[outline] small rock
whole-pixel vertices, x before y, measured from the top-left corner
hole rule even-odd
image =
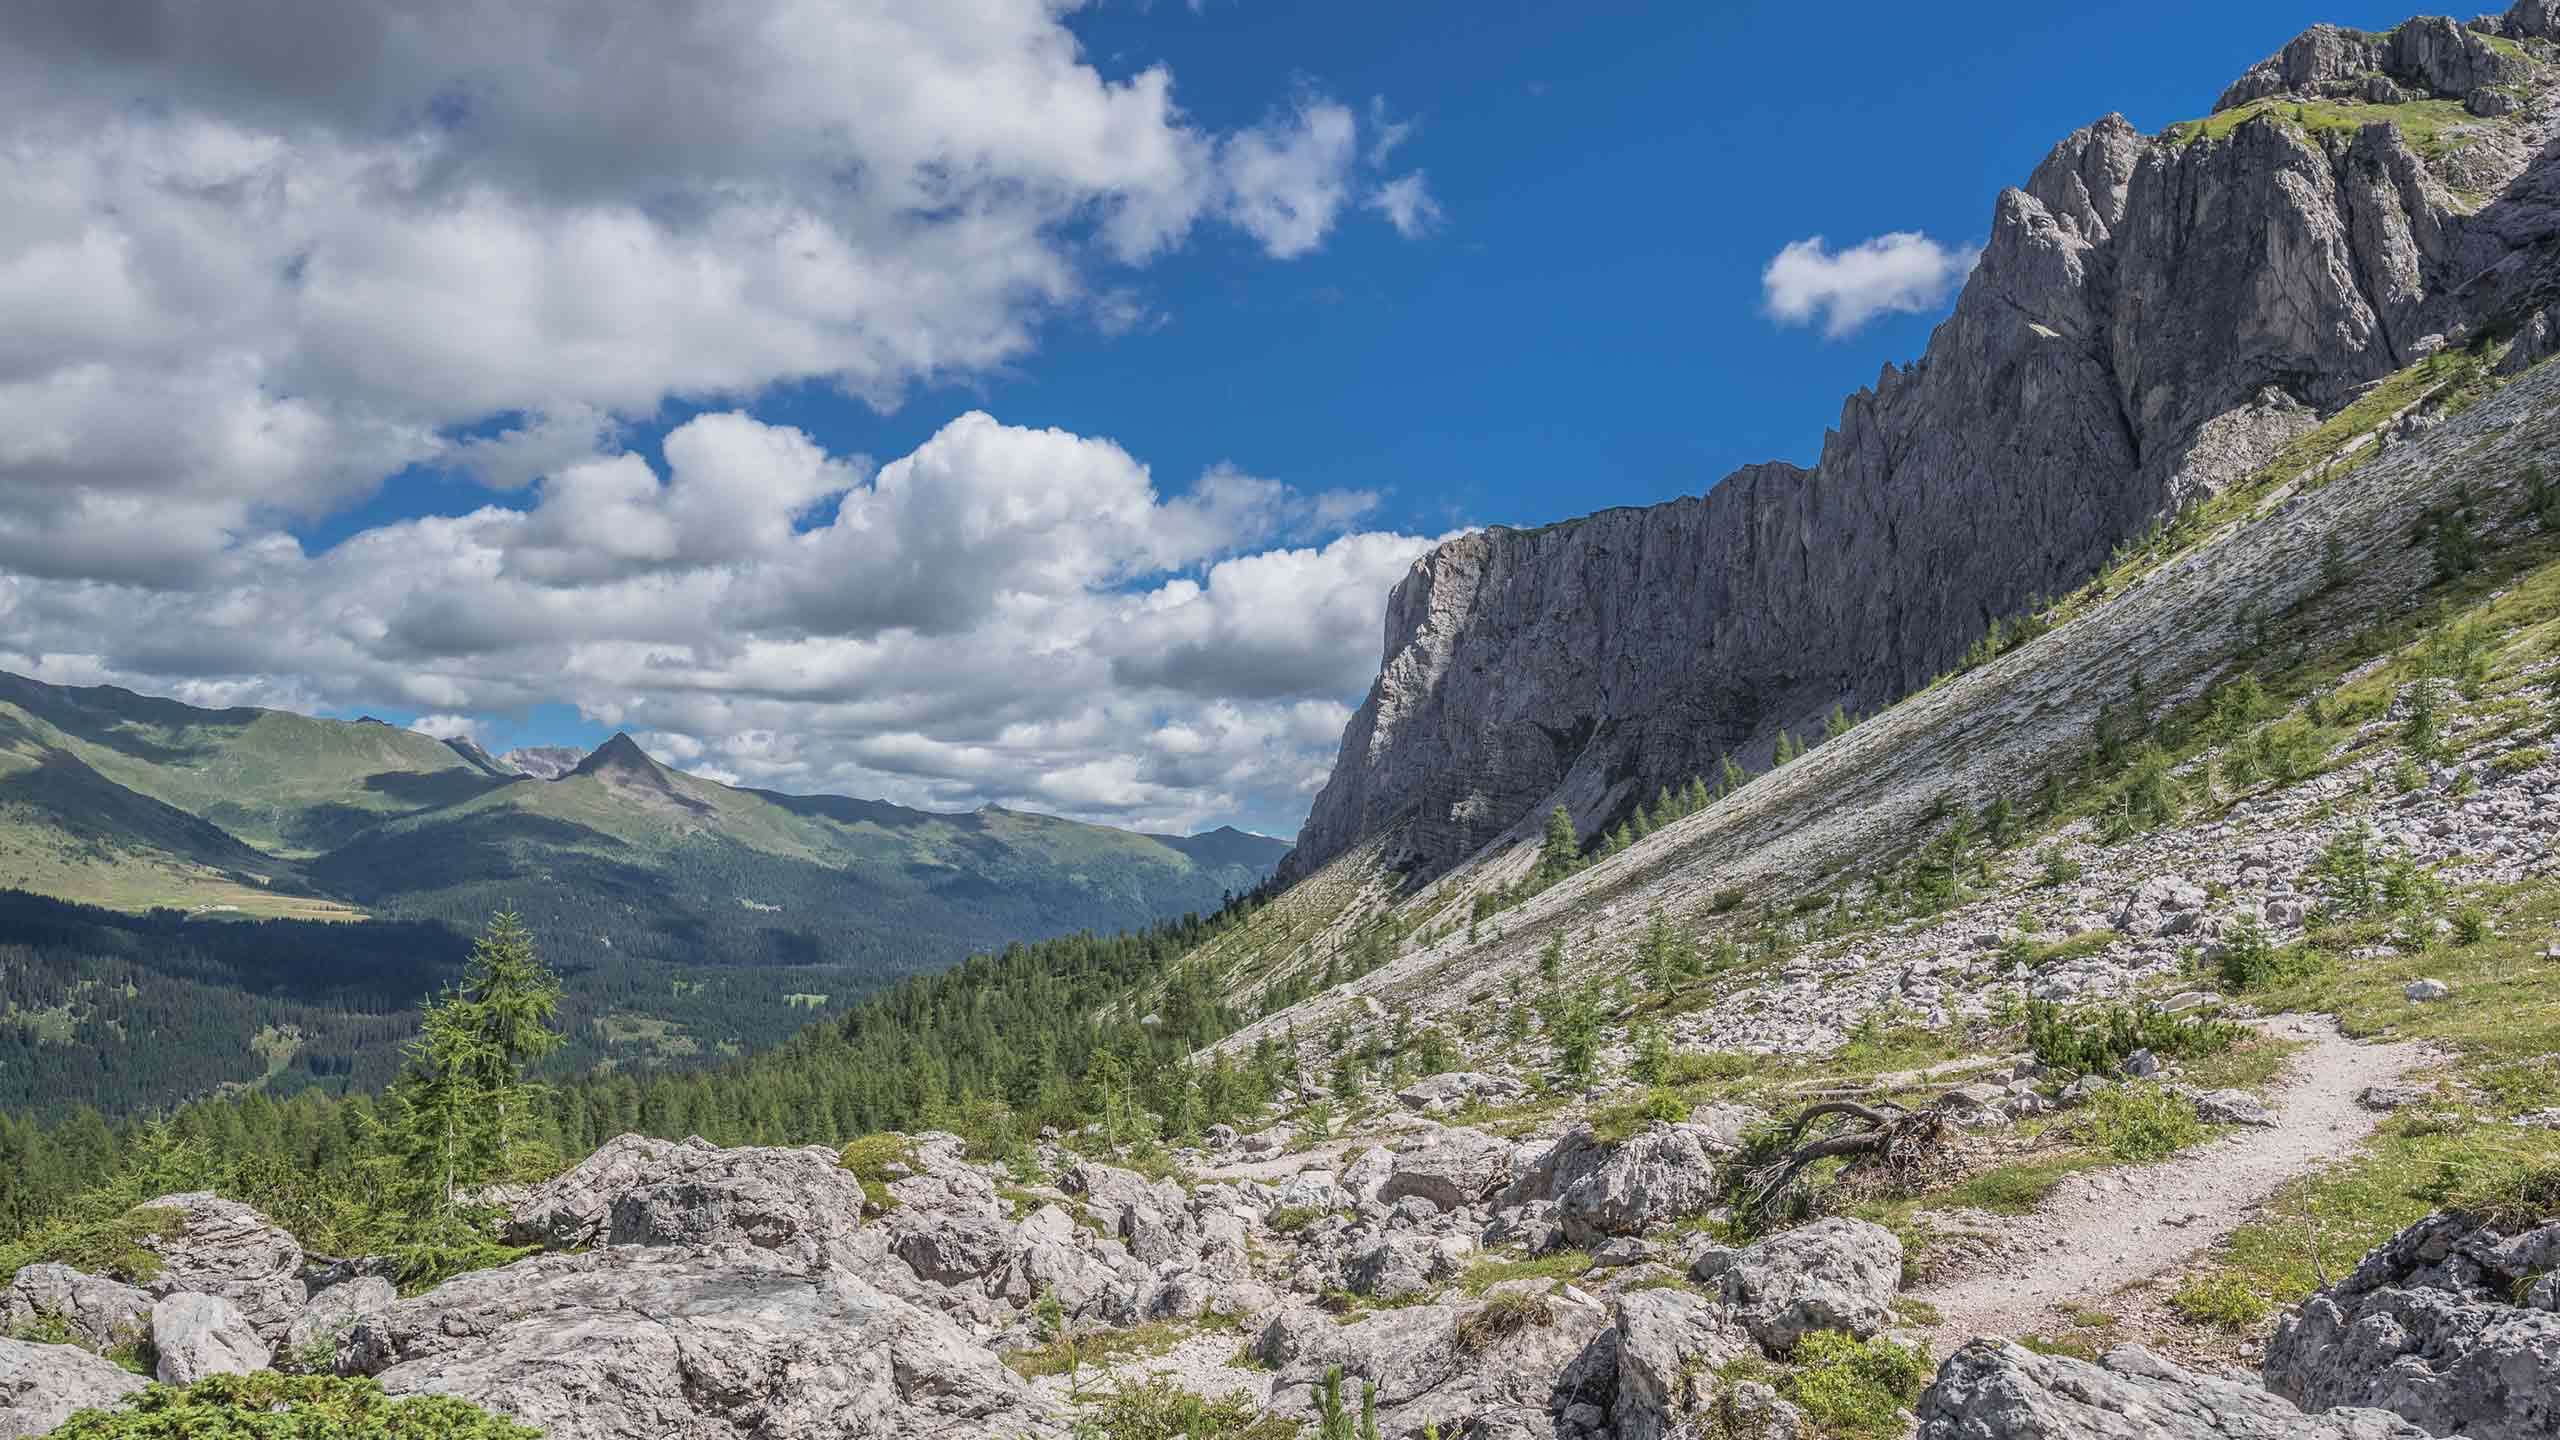
[[[2452,993],[2450,985],[2440,979],[2426,978],[2409,982],[2404,988],[2404,994],[2409,1001],[2420,1003],[2444,1000]]]
[[[2357,1103],[2363,1108],[2379,1112],[2387,1112],[2429,1102],[2435,1093],[2427,1087],[2407,1082],[2380,1082],[2365,1087],[2356,1095]]]

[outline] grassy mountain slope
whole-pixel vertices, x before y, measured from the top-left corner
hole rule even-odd
[[[113,687],[69,688],[0,673],[0,721],[75,757],[111,782],[212,824],[269,855],[293,860],[322,853],[385,818],[455,803],[507,782],[430,737],[380,723],[349,723],[249,707],[210,711]]]

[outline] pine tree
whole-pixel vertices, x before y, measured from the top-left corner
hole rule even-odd
[[[1774,759],[1776,765],[1785,765],[1802,754],[1802,748],[1794,739],[1788,730],[1782,727],[1777,737]]]
[[[429,1003],[408,1052],[408,1065],[390,1093],[411,1178],[432,1190],[431,1208],[451,1208],[465,1188],[508,1173],[527,1158],[521,1152],[535,1119],[533,1108],[540,1091],[527,1074],[564,1042],[552,1025],[562,996],[559,979],[538,959],[530,935],[512,912],[498,914],[477,942],[461,982]]]
[[[1712,801],[1702,778],[1692,776],[1682,795],[1683,814],[1694,814],[1704,809]]]
[[[1539,972],[1542,979],[1552,984],[1560,978],[1565,962],[1565,939],[1562,928],[1550,932],[1549,939],[1539,956]]]
[[[1825,720],[1824,737],[1826,741],[1838,738],[1852,728],[1854,723],[1839,703],[1835,703]]]
[[[1749,773],[1728,753],[1721,758],[1719,787],[1722,794],[1730,794],[1742,788],[1751,778]]]

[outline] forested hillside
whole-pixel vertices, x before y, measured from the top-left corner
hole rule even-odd
[[[522,913],[565,977],[563,1050],[547,1062],[555,1072],[702,1063],[772,1043],[882,985],[1011,943],[1085,930],[1113,932],[1215,907],[1266,877],[1286,846],[1233,830],[1166,838],[993,808],[949,816],[856,799],[735,789],[661,767],[625,736],[544,781],[460,747],[375,722],[341,722],[255,709],[204,710],[106,687],[71,689],[0,675],[0,887],[0,946],[0,1105],[93,1104],[115,1113],[234,1087],[364,1089],[386,1081],[417,1004],[456,974],[466,937],[500,909]]]

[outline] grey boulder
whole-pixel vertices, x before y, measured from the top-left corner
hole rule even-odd
[[[88,1275],[61,1264],[44,1263],[24,1266],[0,1295],[0,1333],[18,1333],[52,1320],[67,1328],[75,1344],[92,1351],[105,1351],[149,1337],[152,1297],[143,1290],[112,1280]]]
[[[1397,1092],[1395,1097],[1401,1105],[1430,1114],[1438,1114],[1460,1109],[1476,1101],[1491,1104],[1516,1099],[1526,1093],[1526,1085],[1511,1077],[1461,1071],[1438,1074],[1419,1081]]]
[[[674,1142],[627,1134],[610,1141],[577,1167],[534,1190],[512,1213],[513,1239],[553,1246],[695,1246],[736,1241],[790,1253],[804,1260],[842,1260],[858,1241],[864,1197],[859,1179],[841,1167],[839,1154],[824,1147],[718,1147],[698,1138]]]
[[[157,1298],[186,1292],[217,1297],[233,1303],[266,1344],[279,1339],[308,1301],[304,1249],[291,1234],[251,1207],[207,1192],[193,1192],[157,1198],[142,1208],[172,1213],[160,1227],[144,1229],[136,1243],[160,1256],[159,1272],[143,1286]]]
[[[1423,1146],[1396,1155],[1393,1169],[1379,1189],[1378,1198],[1389,1205],[1408,1195],[1422,1196],[1446,1212],[1489,1198],[1511,1179],[1512,1146],[1477,1130],[1460,1127],[1437,1130]]]
[[[1284,1311],[1267,1325],[1256,1345],[1260,1358],[1277,1371],[1270,1408],[1285,1415],[1313,1417],[1323,1375],[1337,1365],[1344,1371],[1346,1391],[1354,1395],[1374,1383],[1383,1435],[1418,1436],[1431,1425],[1444,1437],[1465,1436],[1472,1440],[1548,1440],[1561,1433],[1553,1417],[1588,1404],[1595,1414],[1608,1403],[1614,1382],[1608,1315],[1597,1306],[1552,1298],[1529,1311],[1529,1318],[1510,1325],[1488,1325],[1485,1305],[1415,1305],[1377,1312],[1347,1326],[1321,1311],[1300,1308]]]
[[[1616,1397],[1613,1409],[1619,1440],[1665,1440],[1685,1417],[1701,1409],[1715,1372],[1753,1349],[1753,1342],[1730,1309],[1704,1297],[1678,1289],[1658,1288],[1625,1293],[1615,1301],[1613,1317],[1616,1345]]]
[[[1711,1208],[1716,1199],[1719,1158],[1731,1152],[1701,1126],[1657,1123],[1616,1148],[1572,1182],[1558,1197],[1558,1214],[1568,1242],[1585,1246],[1610,1236],[1641,1234]]]
[[[155,1303],[151,1317],[152,1341],[157,1357],[156,1378],[168,1385],[186,1385],[209,1376],[249,1374],[268,1368],[273,1356],[245,1314],[232,1301],[216,1296],[184,1292],[163,1297]]]
[[[38,1344],[0,1338],[0,1440],[16,1440],[48,1434],[78,1410],[108,1407],[145,1388],[145,1380],[75,1346]]]
[[[1745,1329],[1771,1354],[1790,1353],[1803,1336],[1817,1330],[1838,1330],[1862,1339],[1880,1332],[1890,1320],[1890,1305],[1900,1286],[1903,1257],[1900,1241],[1882,1227],[1863,1221],[1832,1216],[1736,1250],[1710,1247],[1693,1261],[1693,1278],[1716,1286]]]
[[[654,1247],[542,1256],[462,1277],[359,1322],[349,1346],[349,1368],[375,1375],[392,1394],[445,1393],[515,1417],[558,1440],[621,1440],[635,1435],[711,1440],[823,1435],[858,1440],[911,1436],[990,1440],[1057,1434],[1060,1429],[1046,1402],[950,1319],[896,1298],[842,1269],[807,1266],[780,1252],[731,1244],[706,1248]]]
[[[2292,1403],[2253,1385],[2192,1374],[2136,1346],[2118,1346],[2096,1363],[2036,1353],[2016,1344],[1977,1339],[1950,1356],[1918,1404],[1917,1440],[2419,1440],[2428,1433],[2393,1415],[2374,1410],[2343,1410],[2308,1416]]]
[[[279,1352],[296,1358],[325,1345],[334,1354],[362,1319],[390,1308],[400,1298],[390,1281],[378,1275],[361,1275],[318,1292],[287,1329]]]
[[[2372,1252],[2346,1280],[2318,1294],[2280,1322],[2268,1346],[2264,1374],[2269,1388],[2306,1407],[2354,1405],[2387,1409],[2436,1434],[2461,1434],[2472,1440],[2517,1440],[2560,1433],[2560,1222],[2508,1234],[2453,1214],[2437,1214],[2416,1224]]]

